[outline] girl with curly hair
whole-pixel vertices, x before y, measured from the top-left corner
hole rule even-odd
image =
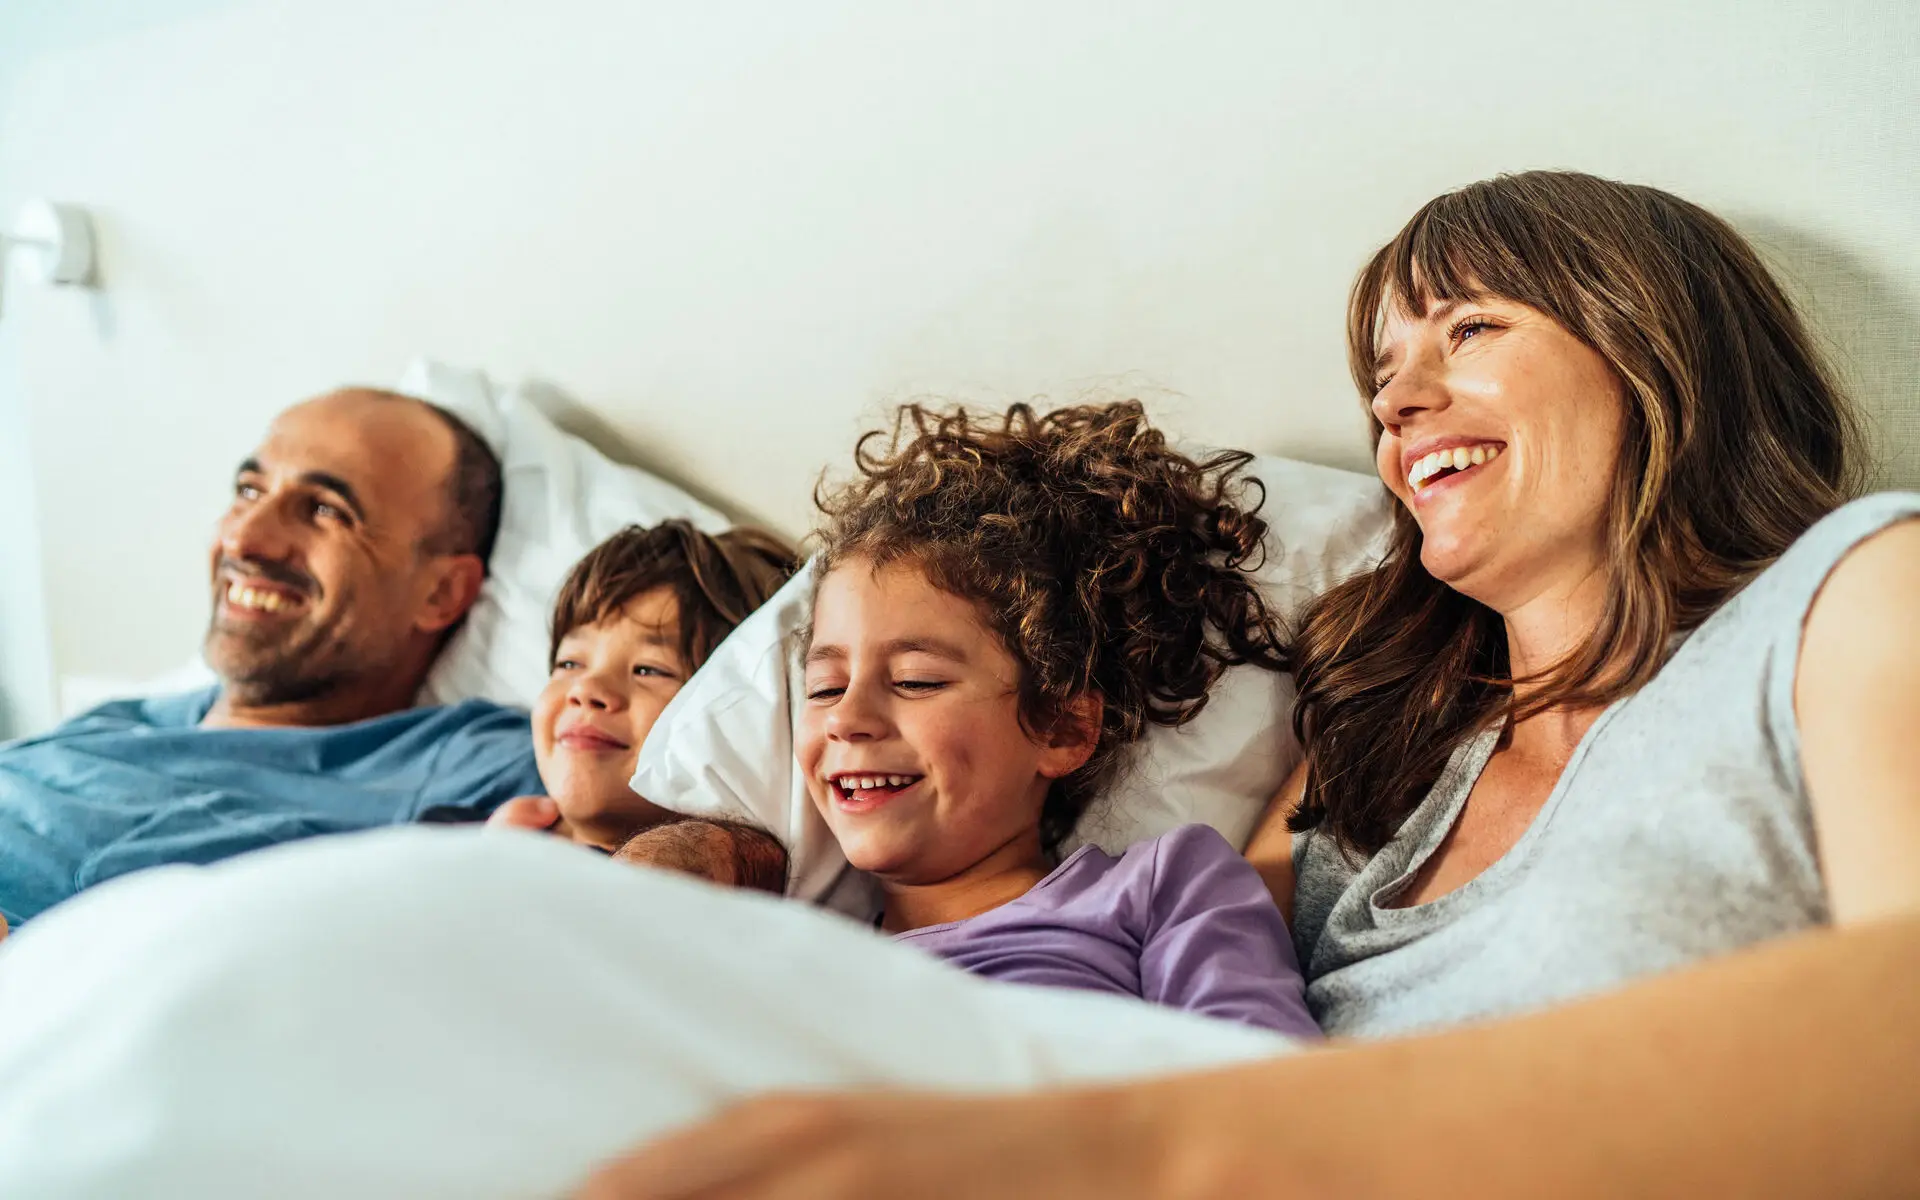
[[[1284,641],[1247,568],[1259,556],[1265,525],[1240,501],[1245,453],[1222,453],[1197,462],[1171,449],[1135,401],[1038,413],[1024,404],[993,415],[902,407],[884,450],[870,432],[856,449],[857,480],[817,501],[825,518],[796,752],[812,799],[853,865],[880,881],[884,930],[977,974],[1005,980],[1112,992],[1300,1035],[1315,1036],[1287,926],[1254,869],[1211,827],[1187,826],[1113,856],[1087,845],[1061,856],[1067,837],[1150,725],[1178,726],[1198,714],[1225,668],[1244,663],[1285,670]]]

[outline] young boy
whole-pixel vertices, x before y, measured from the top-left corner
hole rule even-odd
[[[553,614],[549,681],[531,707],[535,755],[545,795],[516,797],[494,813],[487,825],[540,829],[630,861],[695,873],[724,884],[784,890],[785,859],[765,853],[766,835],[716,822],[686,821],[635,794],[629,785],[642,743],[666,704],[727,634],[782,586],[798,566],[792,548],[774,535],[747,527],[712,536],[674,519],[651,528],[629,527],[596,547],[575,566],[558,594]]]

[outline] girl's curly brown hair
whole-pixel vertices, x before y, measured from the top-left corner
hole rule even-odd
[[[896,412],[892,430],[871,430],[856,444],[856,480],[814,499],[824,518],[817,578],[852,558],[880,566],[905,559],[921,567],[935,586],[973,602],[1020,666],[1018,709],[1023,729],[1036,738],[1057,727],[1073,700],[1092,692],[1104,701],[1095,751],[1083,768],[1053,784],[1041,817],[1041,844],[1053,855],[1092,801],[1114,778],[1148,725],[1178,726],[1198,715],[1224,669],[1247,662],[1286,671],[1290,661],[1282,632],[1251,575],[1262,559],[1265,523],[1254,515],[1265,497],[1259,481],[1239,475],[1253,456],[1226,450],[1197,461],[1171,448],[1137,401],[1061,408],[1041,415],[1025,403],[994,414],[907,404]]]

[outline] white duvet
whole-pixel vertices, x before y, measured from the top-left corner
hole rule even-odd
[[[890,1084],[960,1089],[1013,1089],[1203,1066],[1288,1051],[1280,1037],[1114,998],[983,983],[835,915],[612,862],[536,835],[414,828],[302,843],[203,868],[165,867],[94,889],[34,922],[0,948],[0,1197],[526,1197],[562,1194],[602,1158],[744,1095],[765,1090]]]

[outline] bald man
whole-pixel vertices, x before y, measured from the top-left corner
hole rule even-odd
[[[500,516],[501,467],[483,441],[454,415],[415,399],[372,389],[344,389],[282,412],[235,475],[232,503],[218,523],[209,559],[213,610],[204,652],[220,683],[184,696],[110,703],[38,737],[0,746],[0,919],[16,926],[82,889],[163,862],[204,863],[296,838],[411,821],[424,809],[467,809],[480,817],[511,796],[540,791],[526,714],[476,700],[443,708],[412,707],[437,652],[478,596]]]

